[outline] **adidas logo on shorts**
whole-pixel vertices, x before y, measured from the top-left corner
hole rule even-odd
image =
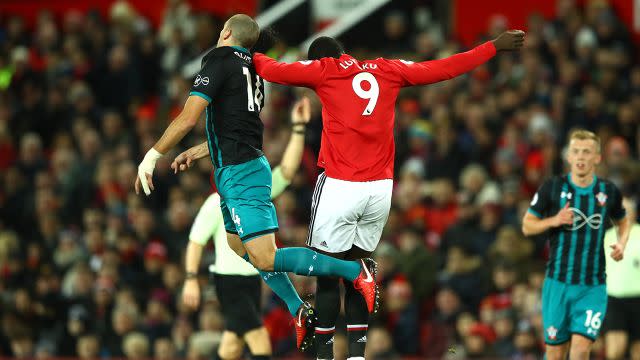
[[[320,246],[322,246],[326,248],[329,246],[327,245],[326,241],[322,241],[320,244]]]
[[[326,345],[329,345],[334,343],[334,336],[332,336],[326,343]]]

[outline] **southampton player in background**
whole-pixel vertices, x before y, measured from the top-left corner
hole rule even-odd
[[[308,49],[309,60],[290,64],[278,62],[258,52],[253,57],[257,73],[266,80],[282,84],[308,87],[315,90],[323,105],[322,114],[323,128],[318,166],[324,169],[317,182],[312,205],[308,244],[314,250],[338,258],[351,260],[368,257],[376,248],[389,213],[393,183],[393,169],[395,150],[393,129],[396,101],[400,89],[404,87],[429,84],[450,79],[469,71],[491,59],[498,50],[515,50],[524,43],[524,31],[510,31],[469,51],[439,60],[414,63],[409,61],[380,59],[360,61],[345,53],[340,44],[335,39],[324,37],[315,40]],[[333,359],[333,336],[340,307],[339,278],[318,278],[316,304],[319,322],[316,328],[317,359]],[[367,308],[354,288],[345,283],[345,303],[350,359],[363,359],[367,340],[368,320]]]
[[[190,233],[185,260],[186,279],[183,290],[183,302],[193,308],[197,308],[200,300],[200,289],[197,276],[203,248],[211,238],[214,242],[216,259],[210,270],[214,273],[214,284],[225,322],[225,328],[218,350],[218,356],[224,360],[241,359],[245,342],[254,360],[267,359],[271,356],[271,346],[268,332],[262,324],[261,307],[261,279],[255,268],[238,256],[228,245],[223,217],[220,207],[220,195],[214,192],[207,199],[198,212]],[[281,194],[290,183],[299,168],[304,148],[304,130],[311,117],[309,99],[303,98],[294,105],[291,115],[293,130],[280,164],[272,171],[272,199]],[[189,149],[176,157],[171,166],[175,172],[187,170],[194,160],[208,156],[207,143]]]
[[[618,188],[610,182],[595,176],[596,167],[600,162],[600,140],[594,133],[584,130],[575,130],[570,134],[566,159],[570,167],[570,173],[564,176],[555,176],[545,181],[534,196],[529,209],[523,219],[522,232],[528,236],[545,233],[550,242],[550,254],[542,296],[542,311],[547,360],[565,359],[568,351],[570,359],[588,360],[592,344],[597,337],[606,313],[607,303],[607,294],[605,282],[605,252],[603,245],[605,229],[610,218],[617,227],[617,241],[610,245],[610,257],[616,261],[621,261],[628,240],[631,223],[622,205],[622,196]]]
[[[182,111],[169,125],[162,136],[147,153],[138,168],[138,176],[135,183],[136,193],[140,192],[141,186],[147,196],[153,189],[152,176],[157,160],[176,145],[195,125],[202,113],[206,111],[206,130],[210,157],[215,169],[214,174],[216,185],[221,198],[221,208],[230,247],[261,271],[262,277],[277,295],[284,300],[295,319],[294,323],[299,347],[303,349],[310,344],[315,326],[315,312],[308,303],[303,303],[293,287],[286,272],[307,276],[338,276],[351,282],[364,298],[370,311],[375,312],[378,294],[375,282],[375,262],[370,259],[355,261],[345,261],[326,256],[306,248],[294,248],[276,249],[274,233],[278,230],[276,211],[271,201],[271,169],[262,151],[263,127],[259,114],[264,103],[262,80],[256,74],[248,48],[255,44],[259,36],[259,28],[256,22],[247,15],[233,15],[225,24],[219,35],[217,46],[204,57],[202,68],[196,77],[191,91]]]

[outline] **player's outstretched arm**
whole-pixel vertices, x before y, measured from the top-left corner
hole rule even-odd
[[[615,261],[619,261],[623,259],[624,251],[628,242],[632,223],[632,219],[628,214],[621,219],[613,222],[617,225],[617,242],[611,245],[610,247],[612,250],[610,254],[611,258],[615,260]]]
[[[197,160],[206,157],[209,153],[208,145],[206,141],[190,148],[178,155],[174,160],[171,165],[171,167],[174,171],[174,173],[178,173],[178,171],[184,171],[190,168],[195,160]]]
[[[138,195],[140,191],[141,186],[144,192],[148,196],[154,188],[152,181],[152,176],[157,160],[176,145],[195,125],[208,104],[208,101],[198,96],[189,96],[181,112],[169,125],[162,136],[156,143],[147,153],[138,168],[138,176],[135,183],[135,190]]]
[[[304,97],[295,103],[292,109],[291,115],[292,127],[292,133],[280,163],[272,172],[272,189],[271,198],[273,199],[281,194],[291,182],[299,168],[301,162],[304,149],[305,131],[307,123],[310,121],[311,115],[310,102],[308,98]]]
[[[525,215],[522,221],[522,231],[525,236],[530,236],[540,234],[552,228],[558,227],[560,226],[573,224],[573,213],[569,206],[569,202],[567,202],[563,208],[555,215],[547,218],[541,218],[528,211]]]
[[[324,70],[324,66],[321,61],[317,60],[300,61],[292,63],[279,62],[261,53],[254,53],[253,58],[254,66],[258,75],[267,81],[285,85],[309,87],[314,88],[319,84],[323,77]]]
[[[305,130],[306,126],[310,120],[311,116],[311,109],[310,100],[306,97],[304,97],[295,103],[291,111],[292,131],[289,141],[282,158],[280,165],[284,178],[290,182],[293,178],[299,168],[301,161],[304,148]]]
[[[483,64],[495,56],[497,51],[517,50],[523,45],[525,32],[517,30],[512,30],[503,33],[494,40],[480,45],[466,52],[461,53],[442,59],[415,63],[402,60],[392,60],[390,61],[398,72],[402,80],[402,86],[407,86],[424,85],[438,82],[448,80],[468,72]]]

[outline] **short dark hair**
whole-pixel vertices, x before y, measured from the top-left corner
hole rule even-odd
[[[329,37],[319,37],[313,41],[309,47],[308,54],[308,60],[315,60],[320,59],[325,57],[338,58],[345,53],[343,46],[336,39]]]
[[[234,39],[243,47],[248,49],[254,46],[258,39],[260,32],[259,26],[254,19],[244,14],[236,14],[227,20],[227,25],[231,31]]]

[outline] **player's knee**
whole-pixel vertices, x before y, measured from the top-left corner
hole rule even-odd
[[[250,350],[252,354],[257,355],[264,355],[271,354],[272,350],[268,332],[265,327],[260,327],[260,328],[252,330],[246,333],[243,337]]]
[[[267,254],[253,254],[250,252],[249,254],[251,262],[257,270],[266,271],[274,271],[274,257]]]
[[[589,358],[591,343],[581,342],[576,343],[572,342],[570,353],[570,359],[583,360],[588,360]]]
[[[241,344],[237,341],[225,341],[220,344],[218,351],[219,357],[224,360],[232,360],[239,359],[242,354],[242,348]]]
[[[608,360],[618,360],[623,358],[625,349],[623,348],[619,348],[607,345],[605,350],[606,358]]]
[[[621,359],[624,357],[626,349],[626,343],[624,335],[617,334],[613,333],[607,333],[605,337],[605,352],[607,360]]]
[[[640,360],[640,341],[634,341],[631,345],[629,350],[630,354],[630,358],[633,360]]]
[[[227,236],[227,242],[230,248],[237,254],[242,257],[246,254],[246,251],[238,235],[228,233]]]

